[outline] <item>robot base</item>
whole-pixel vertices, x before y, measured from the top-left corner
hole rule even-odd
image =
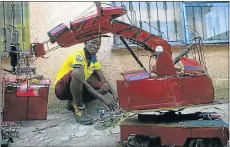
[[[159,143],[157,147],[166,145],[169,146],[191,147],[195,147],[198,142],[198,147],[208,146],[211,147],[222,147],[226,146],[229,139],[229,132],[228,125],[224,121],[220,120],[201,120],[193,118],[189,120],[174,121],[160,122],[158,118],[158,120],[150,121],[150,116],[140,116],[140,113],[139,116],[134,116],[127,119],[120,125],[120,131],[121,136],[120,137],[121,141],[128,141],[130,135],[143,136],[158,138]],[[140,121],[140,118],[145,119],[145,121]],[[151,116],[151,120],[153,120],[154,116]],[[194,114],[189,114],[192,115]]]

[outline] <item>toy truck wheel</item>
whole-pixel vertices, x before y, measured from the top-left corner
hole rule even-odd
[[[208,147],[206,146],[211,147],[223,147],[219,138],[207,138],[205,139],[193,139],[187,140],[189,141],[185,144],[188,144],[184,146],[186,147]]]
[[[205,144],[203,139],[193,139],[189,141],[188,147],[205,147]]]

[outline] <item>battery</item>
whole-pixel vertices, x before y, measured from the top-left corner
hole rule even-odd
[[[3,122],[8,121],[14,121],[35,120],[46,120],[47,118],[47,111],[48,97],[50,81],[48,80],[38,80],[35,82],[32,80],[19,80],[13,77],[3,77],[2,82],[2,86],[3,108]]]

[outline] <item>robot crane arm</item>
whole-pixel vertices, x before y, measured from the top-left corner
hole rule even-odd
[[[110,33],[127,39],[137,43],[140,45],[145,46],[145,49],[155,52],[157,46],[164,46],[162,50],[165,53],[171,53],[171,48],[167,41],[163,40],[162,38],[158,36],[145,31],[135,26],[117,20],[115,19],[127,13],[124,7],[118,6],[109,7],[98,7],[97,14],[89,16],[84,17],[71,22],[67,25],[62,23],[57,26],[48,32],[48,35],[50,39],[51,43],[57,42],[58,45],[62,47],[69,47],[76,44],[81,43],[96,37],[103,34]]]
[[[156,56],[156,62],[155,71],[158,76],[165,76],[176,75],[176,71],[172,59],[172,54],[171,47],[167,41],[163,39],[159,36],[152,34],[137,27],[117,20],[115,19],[127,13],[127,11],[124,7],[118,6],[101,7],[100,3],[96,3],[97,7],[97,13],[93,15],[83,17],[79,19],[73,21],[68,24],[61,23],[57,26],[48,32],[49,40],[52,44],[56,42],[59,46],[63,48],[72,46],[89,40],[98,37],[98,35],[103,35],[109,33],[111,33],[118,36],[125,45],[129,50],[137,61],[143,69],[143,66],[124,40],[124,38],[128,40],[141,46],[152,53]],[[42,55],[46,53],[44,50]],[[41,44],[37,44],[41,46]]]

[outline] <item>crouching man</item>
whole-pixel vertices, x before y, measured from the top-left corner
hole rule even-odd
[[[69,100],[68,109],[74,112],[76,122],[77,122],[83,125],[88,125],[93,123],[93,119],[91,117],[84,114],[85,102],[96,99],[100,99],[103,103],[107,105],[110,110],[114,110],[117,109],[117,99],[116,94],[104,77],[102,72],[100,63],[97,59],[96,55],[100,47],[101,43],[101,37],[99,37],[88,41],[84,43],[85,47],[82,49],[77,49],[74,53],[69,56],[60,69],[55,81],[55,93],[56,97],[60,100]],[[113,100],[109,99],[104,96],[108,92],[113,95]]]

